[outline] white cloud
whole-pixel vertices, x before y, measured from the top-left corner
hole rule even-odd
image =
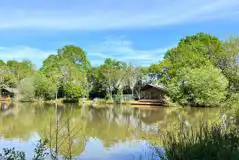
[[[154,0],[142,1],[144,0],[132,1],[125,0],[117,1],[106,0],[96,5],[97,2],[87,1],[84,5],[76,3],[75,6],[69,5],[72,3],[66,3],[66,1],[57,2],[48,6],[47,5],[47,0],[44,7],[38,4],[34,6],[30,1],[28,2],[29,6],[24,8],[16,7],[0,8],[0,29],[17,29],[22,28],[45,29],[56,29],[69,30],[73,29],[82,30],[101,30],[125,28],[133,28],[156,27],[179,24],[210,20],[225,18],[229,18],[234,19],[239,16],[238,10],[239,4],[239,0],[202,0],[198,1],[194,0],[173,0],[175,1]],[[59,3],[62,7],[57,8]]]
[[[123,39],[108,39],[104,41],[97,44],[86,47],[87,55],[90,61],[93,66],[97,66],[103,63],[106,58],[111,58],[131,63],[134,65],[141,65],[146,66],[150,64],[155,63],[161,60],[166,52],[170,47],[154,49],[144,50],[135,48],[133,42]],[[29,60],[33,62],[39,69],[41,66],[43,61],[50,55],[56,54],[56,51],[43,50],[38,48],[35,48],[27,46],[15,46],[13,47],[0,47],[0,59],[5,61],[12,60],[22,61],[23,60]]]
[[[171,46],[164,48],[159,48],[146,50],[136,49],[132,41],[121,39],[109,39],[107,40],[102,42],[98,44],[94,45],[91,46],[86,49],[87,52],[89,57],[92,58],[93,64],[94,65],[98,65],[103,63],[106,57],[107,58],[111,58],[123,61],[134,64],[135,65],[148,65],[152,63],[155,63],[163,59],[163,57],[167,50],[172,47],[173,46]]]
[[[18,60],[16,61],[29,60],[33,62],[33,63],[37,65],[37,67],[40,67],[44,59],[46,59],[49,55],[56,54],[56,52],[52,51],[45,51],[40,49],[28,47],[29,46],[17,46],[13,47],[0,47],[0,59],[5,61],[5,62],[9,60]]]

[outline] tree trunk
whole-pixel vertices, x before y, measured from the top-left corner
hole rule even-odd
[[[117,93],[117,97],[118,95],[119,97],[120,104],[123,100],[123,89],[119,88],[121,89],[118,89]]]
[[[139,90],[137,93],[136,91],[138,98],[139,101],[141,99],[140,92]]]
[[[131,89],[132,93],[132,100],[134,100],[134,88]]]
[[[113,100],[113,96],[112,92],[113,92],[111,88],[110,86],[109,90],[109,94],[111,102]]]
[[[58,88],[56,91],[56,96],[55,94],[56,99],[55,99],[57,103],[58,95]]]

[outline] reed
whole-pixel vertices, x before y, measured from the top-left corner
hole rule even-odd
[[[165,132],[163,135],[163,144],[165,152],[162,156],[162,152],[159,152],[162,159],[173,160],[239,160],[239,128],[234,126],[226,128],[222,127],[222,125],[218,124],[214,124],[210,125],[204,124],[196,128],[184,129],[172,132]]]

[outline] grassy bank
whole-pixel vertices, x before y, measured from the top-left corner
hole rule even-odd
[[[176,130],[173,132],[164,132],[162,135],[162,141],[165,151],[164,155],[160,152],[158,152],[162,159],[173,160],[239,160],[239,127],[231,127],[225,128],[220,125],[216,124],[211,125],[205,124],[199,127],[187,129]]]

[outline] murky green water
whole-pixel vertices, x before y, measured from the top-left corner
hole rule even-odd
[[[2,105],[2,109],[0,112],[0,151],[3,148],[10,148],[14,147],[18,150],[25,151],[29,160],[33,155],[33,149],[39,139],[50,139],[52,146],[55,146],[57,140],[60,155],[65,156],[70,154],[77,159],[82,160],[151,160],[155,153],[150,146],[150,143],[158,138],[157,134],[162,130],[169,128],[179,121],[183,121],[188,125],[195,125],[203,121],[213,121],[218,115],[219,110],[216,108],[195,108],[183,109],[167,108],[145,109],[141,109],[119,106],[110,106],[107,108],[81,107],[74,104],[68,104],[64,106],[60,106],[50,105],[40,106],[28,103],[11,105],[7,109],[6,105]]]

